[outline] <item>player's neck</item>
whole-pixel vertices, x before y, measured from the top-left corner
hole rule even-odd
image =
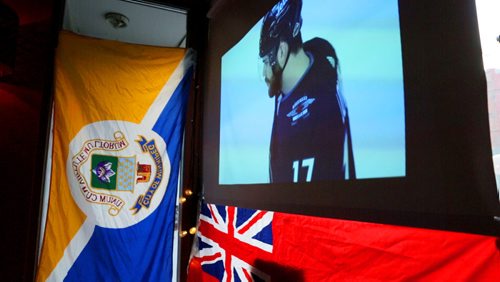
[[[295,54],[290,54],[288,61],[284,70],[283,71],[283,82],[282,89],[284,93],[289,93],[295,86],[300,80],[307,70],[309,66],[310,60],[306,53],[301,49]]]

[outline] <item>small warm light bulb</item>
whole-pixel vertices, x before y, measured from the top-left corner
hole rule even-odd
[[[196,233],[197,229],[196,227],[193,227],[189,229],[189,234],[194,235]]]
[[[184,194],[187,196],[191,196],[193,194],[192,190],[188,189],[184,191]]]
[[[188,232],[184,230],[180,232],[180,236],[181,238],[185,237],[188,233]]]
[[[185,201],[186,202],[187,199],[185,197],[181,197],[179,200],[179,201],[182,205]]]

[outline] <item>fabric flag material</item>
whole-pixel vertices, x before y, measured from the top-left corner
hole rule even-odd
[[[326,218],[288,214],[209,204],[202,204],[195,250],[188,269],[188,281],[194,282],[209,281],[497,281],[500,276],[500,238],[480,235],[378,224]]]
[[[61,32],[56,55],[54,108],[52,132],[53,142],[50,158],[50,194],[42,247],[37,274],[37,281],[170,281],[173,277],[173,252],[175,211],[179,166],[186,105],[193,73],[194,55],[190,50],[175,48],[164,48],[129,44],[83,37],[67,32]]]

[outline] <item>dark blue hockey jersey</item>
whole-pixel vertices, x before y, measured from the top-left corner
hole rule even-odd
[[[277,97],[275,103],[275,113],[272,132],[270,152],[270,175],[272,183],[309,182],[313,181],[355,178],[352,148],[350,141],[349,124],[347,110],[342,95],[338,91],[338,74],[337,69],[338,61],[335,51],[330,43],[322,39],[316,38],[304,43],[304,49],[311,60],[308,70],[290,93],[285,93]]]

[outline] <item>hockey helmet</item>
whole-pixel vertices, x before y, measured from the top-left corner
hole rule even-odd
[[[260,35],[259,50],[259,55],[261,58],[269,54],[270,56],[269,61],[273,64],[275,60],[275,53],[281,40],[289,42],[289,41],[297,36],[300,32],[302,21],[301,12],[302,4],[302,0],[281,0],[264,16]]]

